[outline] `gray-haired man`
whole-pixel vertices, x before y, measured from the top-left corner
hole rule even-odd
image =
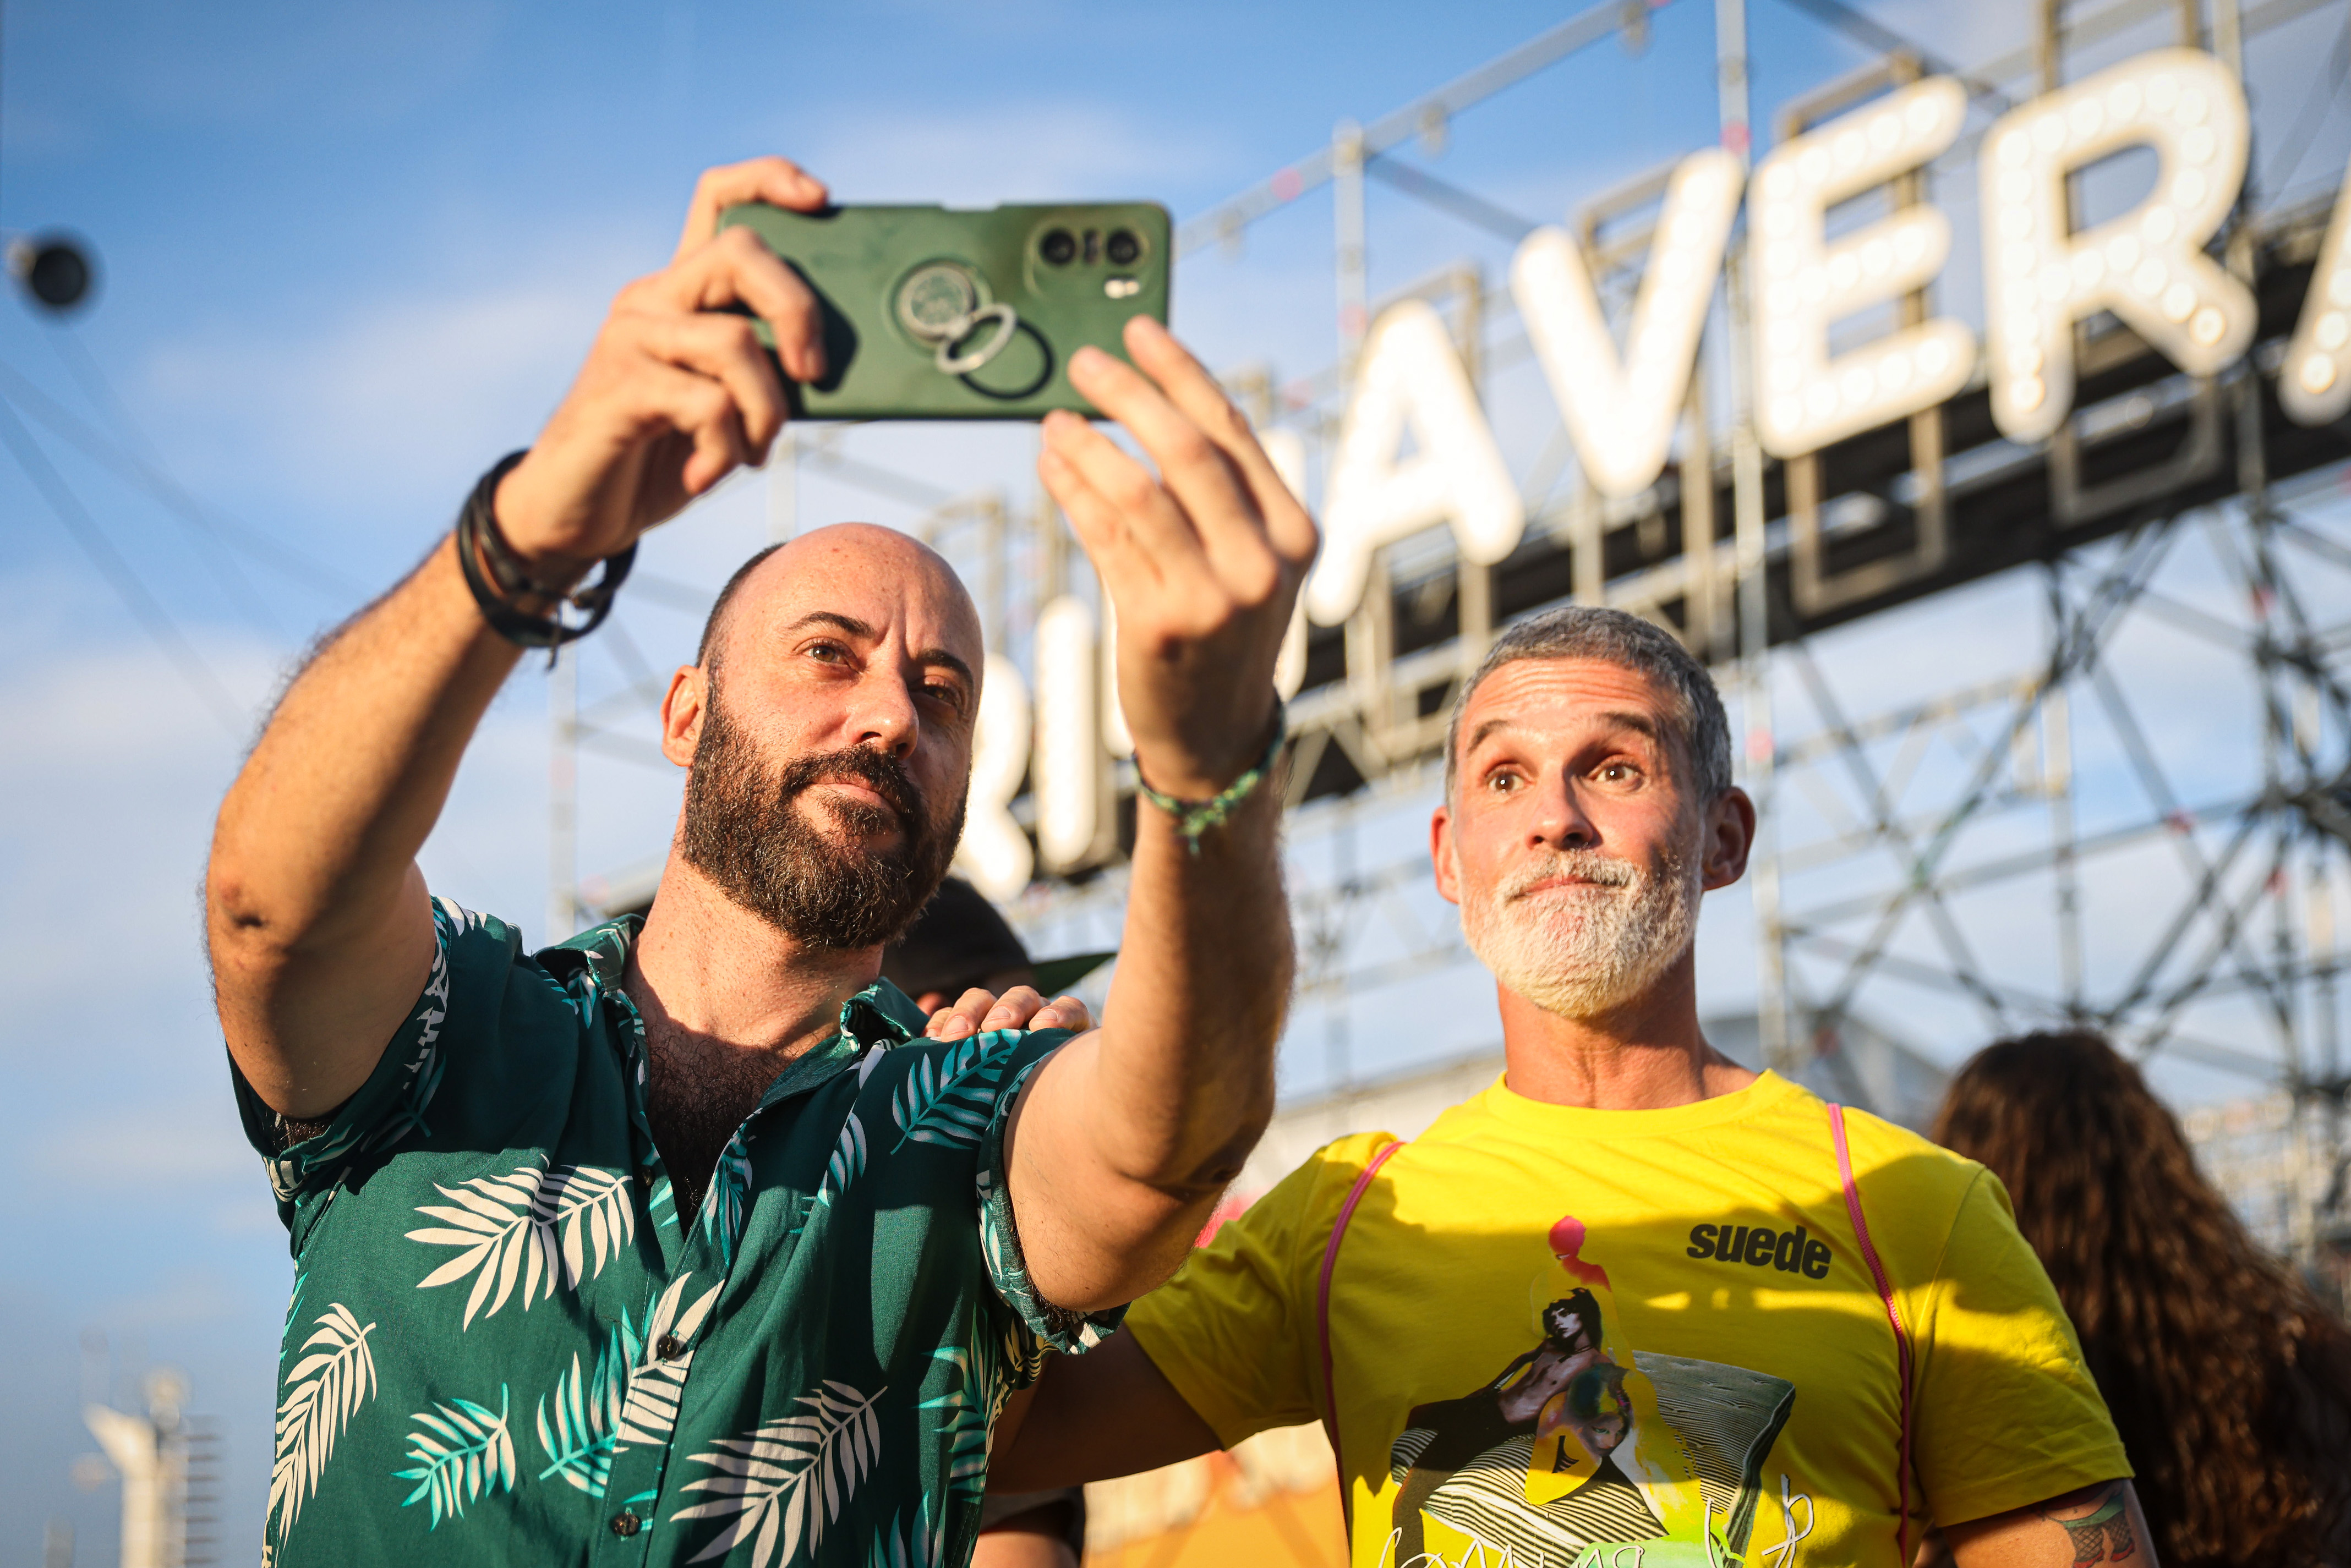
[[[1700,896],[1741,876],[1756,818],[1730,775],[1727,722],[1710,678],[1667,632],[1620,612],[1573,607],[1509,629],[1466,687],[1448,737],[1447,795],[1430,824],[1437,883],[1497,981],[1508,1072],[1401,1149],[1386,1134],[1356,1135],[1322,1148],[1134,1309],[1109,1353],[1056,1366],[990,1477],[1005,1489],[1121,1474],[1233,1444],[1263,1428],[1322,1418],[1333,1434],[1357,1568],[1506,1562],[1597,1568],[1862,1563],[1904,1568],[1929,1525],[1940,1525],[1963,1567],[2076,1562],[2068,1524],[2102,1523],[2112,1559],[2152,1565],[2125,1457],[2064,1313],[1990,1174],[1873,1116],[1837,1111],[1782,1077],[1747,1072],[1708,1045],[1696,1015],[1693,952]]]

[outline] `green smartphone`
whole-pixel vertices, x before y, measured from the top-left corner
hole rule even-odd
[[[1121,328],[1138,313],[1167,321],[1172,226],[1167,209],[1151,202],[963,209],[906,205],[840,206],[811,213],[747,203],[722,212],[719,226],[747,225],[807,282],[820,301],[828,372],[816,383],[784,382],[792,414],[815,420],[1034,419],[1056,409],[1099,415],[1067,379],[1070,356],[1089,344],[1124,358]]]

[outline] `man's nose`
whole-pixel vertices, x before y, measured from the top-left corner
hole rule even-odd
[[[1541,805],[1529,829],[1531,841],[1556,849],[1596,847],[1600,836],[1597,827],[1583,808],[1575,783],[1564,771],[1546,776],[1538,785]]]
[[[911,754],[919,737],[920,716],[904,680],[893,671],[873,670],[860,682],[850,717],[851,742],[881,750],[903,763]]]

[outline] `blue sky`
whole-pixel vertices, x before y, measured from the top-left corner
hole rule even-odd
[[[199,951],[195,889],[212,812],[258,711],[308,640],[387,585],[435,539],[476,472],[530,434],[560,393],[611,292],[664,260],[699,167],[770,150],[801,158],[849,201],[1155,197],[1186,216],[1315,148],[1341,117],[1374,118],[1564,17],[1543,5],[882,3],[861,5],[169,5],[134,0],[17,0],[0,39],[0,228],[78,230],[104,267],[97,303],[64,327],[0,300],[0,362],[19,409],[54,408],[174,477],[213,520],[193,525],[40,426],[40,450],[229,697],[227,722],[160,655],[16,464],[0,464],[0,715],[16,742],[0,755],[0,875],[17,940],[0,1087],[17,1121],[1,1160],[0,1339],[16,1350],[0,1379],[0,1564],[35,1561],[26,1522],[69,1515],[86,1563],[112,1561],[114,1492],[73,1490],[78,1403],[149,1358],[185,1366],[228,1440],[228,1555],[250,1550],[266,1487],[272,1359],[289,1267],[264,1184],[236,1130]],[[1645,52],[1606,42],[1458,121],[1436,172],[1542,219],[1715,138],[1711,5],[1679,0],[1656,11]],[[492,713],[425,861],[437,888],[542,929],[547,768],[543,677],[526,669]],[[1330,355],[1329,202],[1312,195],[1253,232],[1240,258],[1202,257],[1177,274],[1176,323],[1219,367],[1262,359],[1285,377],[1319,369]],[[956,488],[994,482],[1024,497],[1030,433],[1018,428],[862,431],[852,449]],[[606,870],[659,852],[676,794],[668,775],[598,763],[584,776],[581,867]],[[708,586],[766,536],[766,499],[757,479],[732,486],[647,545],[648,573]],[[1864,57],[1802,13],[1756,0],[1756,116]],[[1844,661],[1865,682],[2011,654],[1970,627],[1987,604],[2030,621],[2032,595],[1997,587],[1944,615],[1937,646],[1857,638]],[[1374,188],[1374,293],[1468,253],[1501,275],[1496,244]],[[1898,4],[1869,8],[1963,65],[2022,46],[2032,6]],[[2262,126],[2298,124],[2341,30],[2330,10],[2256,46]],[[2351,128],[2323,95],[2308,154],[2264,144],[2262,168],[2316,195],[2340,175]],[[694,618],[640,594],[621,618],[630,646],[658,669],[689,647]],[[1751,972],[1738,900],[1709,919],[1711,995],[1735,1006]],[[798,491],[804,520],[912,514],[812,476]],[[1495,413],[1517,464],[1552,417],[1538,396]],[[1430,993],[1414,1016],[1467,1018],[1443,1045],[1479,1039],[1476,995]],[[630,674],[611,645],[582,665],[591,698]],[[81,1360],[82,1334],[102,1331],[112,1362]]]

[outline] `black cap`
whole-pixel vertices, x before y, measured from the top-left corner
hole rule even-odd
[[[1035,987],[1049,997],[1061,993],[1116,955],[1113,950],[1035,961],[999,911],[967,880],[949,876],[902,938],[883,950],[882,974],[912,998],[940,991],[953,998],[1010,970],[1031,970]]]
[[[1032,960],[1022,942],[995,907],[967,880],[949,876],[903,937],[884,950],[881,974],[912,997],[936,991],[955,995],[1007,970],[1030,968]]]

